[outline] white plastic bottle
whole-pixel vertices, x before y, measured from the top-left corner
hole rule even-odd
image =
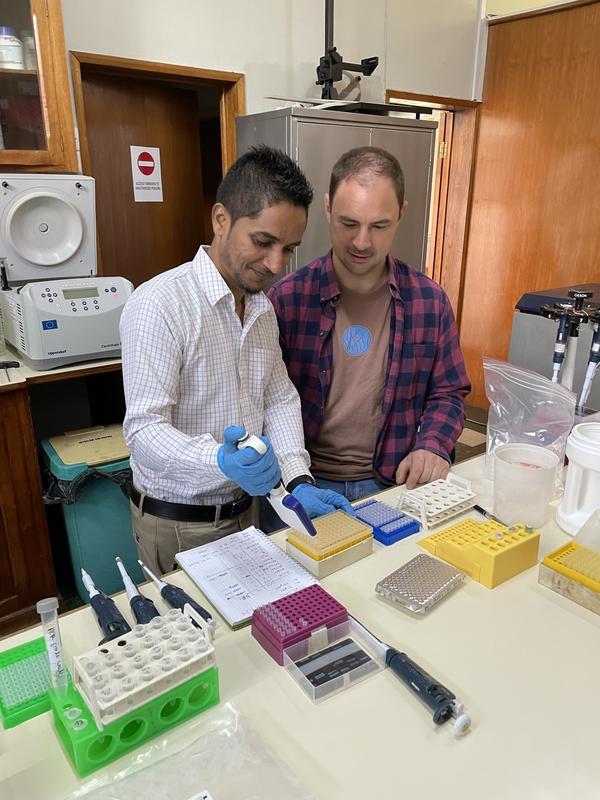
[[[0,26],[0,68],[9,69],[24,69],[23,48],[21,41],[16,37],[14,29],[8,26]]]
[[[28,30],[23,30],[21,33],[21,39],[23,50],[23,56],[24,66],[26,70],[37,70],[37,59],[35,39],[32,32]]]
[[[556,522],[568,534],[575,535],[599,507],[600,497],[600,423],[591,422],[578,424],[573,428],[567,440],[566,451],[569,462],[563,498],[556,512]]]

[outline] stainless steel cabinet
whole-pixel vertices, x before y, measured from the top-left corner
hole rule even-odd
[[[396,155],[405,173],[407,209],[393,244],[392,253],[416,268],[424,269],[426,255],[433,158],[437,123],[402,118],[313,109],[289,108],[237,118],[237,152],[239,156],[254,144],[265,143],[285,151],[303,168],[315,191],[315,199],[310,210],[307,230],[289,270],[295,269],[326,252],[330,246],[329,233],[323,203],[333,165],[342,154],[351,148],[366,145],[381,147]]]

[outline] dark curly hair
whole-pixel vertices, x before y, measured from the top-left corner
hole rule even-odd
[[[302,207],[307,211],[313,198],[313,191],[303,172],[284,152],[264,145],[258,145],[250,149],[233,164],[224,177],[216,193],[216,201],[222,204],[230,214],[232,224],[241,217],[255,217],[265,209],[281,202],[287,202],[295,206]]]

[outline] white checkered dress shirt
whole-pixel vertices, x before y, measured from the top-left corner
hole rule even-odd
[[[302,474],[309,474],[309,457],[305,449],[299,397],[289,378],[279,348],[277,318],[265,294],[246,295],[244,326],[235,312],[234,297],[202,246],[193,261],[161,274],[140,286],[126,303],[121,320],[123,375],[127,409],[123,429],[130,453],[135,488],[152,497],[172,502],[202,505],[226,503],[240,495],[240,489],[223,475],[216,462],[224,428],[233,424],[243,425],[252,434],[269,436],[277,454],[285,483]]]

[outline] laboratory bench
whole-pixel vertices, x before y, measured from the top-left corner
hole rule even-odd
[[[472,718],[472,729],[460,739],[452,734],[452,722],[437,728],[428,709],[386,669],[317,704],[312,703],[282,667],[278,666],[252,636],[249,627],[233,632],[219,617],[215,641],[222,703],[230,703],[309,792],[324,800],[404,797],[503,800],[507,798],[557,800],[596,800],[598,793],[596,687],[600,650],[600,617],[538,584],[537,565],[491,590],[470,579],[423,616],[410,614],[380,598],[374,592],[375,583],[422,551],[417,541],[428,533],[420,532],[387,548],[377,543],[372,554],[324,579],[321,585],[379,637],[407,654],[458,696]],[[59,743],[48,713],[0,734],[0,795],[7,797],[53,800],[64,797],[81,785]],[[89,606],[59,617],[67,658],[96,646],[100,636],[93,614]],[[166,753],[192,743],[219,707],[173,729],[166,737]],[[482,506],[491,507],[491,484],[483,479],[483,455],[454,467],[452,472],[472,480]],[[569,539],[551,520],[541,531],[540,558]],[[0,641],[0,651],[41,635],[39,626]],[[180,570],[169,578],[202,602],[202,594]],[[90,777],[108,775],[131,763],[136,751]],[[115,596],[117,603],[129,617],[127,600],[124,594]],[[398,488],[381,493],[381,499],[394,502]],[[155,586],[146,586],[143,591],[158,602]],[[219,786],[198,786],[219,798]],[[277,532],[273,539],[284,547],[285,532]],[[482,520],[473,510],[462,516]]]
[[[38,444],[41,438],[96,424],[122,421],[124,410],[120,360],[116,359],[78,364],[47,371],[35,371],[24,365],[18,354],[10,350],[1,360],[17,360],[22,366],[0,371],[0,635],[32,623],[36,618],[35,603],[40,597],[57,594],[47,514],[43,503],[38,451]]]

